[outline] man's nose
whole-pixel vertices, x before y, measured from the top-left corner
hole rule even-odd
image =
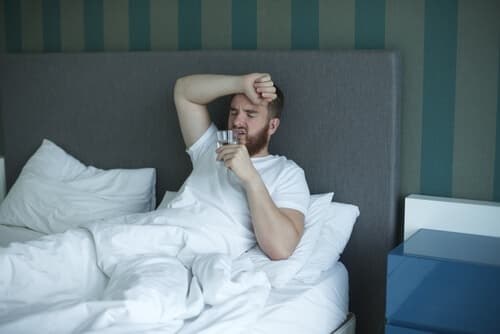
[[[236,127],[240,127],[244,125],[244,117],[243,112],[239,111],[241,112],[236,113],[238,114],[234,117],[233,123]]]

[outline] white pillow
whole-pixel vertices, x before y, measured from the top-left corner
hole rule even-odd
[[[84,165],[49,140],[44,139],[41,146],[28,161],[0,207],[0,223],[18,226],[24,226],[43,233],[58,233],[88,223],[103,219],[129,214],[146,212],[154,209],[155,203],[155,184],[156,174],[154,168],[103,170]]]
[[[326,193],[328,194],[311,195],[309,207],[305,219],[304,233],[293,254],[286,260],[273,261],[262,252],[258,246],[251,249],[246,254],[252,261],[258,270],[264,271],[267,275],[273,287],[281,287],[290,281],[305,264],[308,260],[313,252],[316,244],[319,239],[322,228],[326,220],[322,219],[323,213],[331,202],[334,193]]]
[[[353,205],[331,202],[333,193],[311,195],[309,207],[305,220],[304,233],[299,244],[291,257],[286,260],[278,261],[272,261],[256,246],[247,252],[244,256],[249,258],[255,265],[257,269],[265,272],[274,287],[282,287],[294,277],[311,283],[316,281],[322,271],[329,269],[339,258],[350,237],[354,223],[359,213],[358,208]],[[160,209],[167,207],[170,201],[176,196],[177,192],[167,191],[158,207]]]
[[[315,248],[308,261],[297,274],[295,278],[305,283],[312,283],[317,281],[323,271],[327,270],[335,264],[339,259],[350,238],[354,225],[360,212],[358,207],[354,205],[336,202],[333,202],[323,211],[321,219],[325,221]]]

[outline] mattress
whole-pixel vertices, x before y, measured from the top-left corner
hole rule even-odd
[[[337,262],[333,267],[323,273],[315,284],[307,284],[294,280],[282,288],[272,290],[267,304],[260,319],[250,333],[255,334],[268,334],[275,333],[300,334],[304,333],[313,334],[322,334],[331,333],[345,321],[348,313],[348,274],[346,268],[341,262]],[[10,226],[0,224],[0,247],[5,247],[12,242],[21,242],[36,239],[44,234],[26,228]]]
[[[346,268],[341,262],[337,262],[333,267],[323,273],[315,284],[307,284],[293,279],[285,288],[273,289],[262,316],[256,324],[251,333],[256,334],[269,334],[273,333],[301,334],[305,333],[312,334],[322,334],[331,333],[343,323],[348,313],[348,274]]]

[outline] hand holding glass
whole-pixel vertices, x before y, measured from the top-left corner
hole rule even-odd
[[[223,146],[223,145],[234,144],[238,144],[239,142],[237,135],[237,132],[233,132],[232,130],[219,130],[221,131],[217,131],[217,148],[219,148]]]

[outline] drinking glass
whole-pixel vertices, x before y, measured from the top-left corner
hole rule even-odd
[[[218,148],[224,145],[231,144],[238,144],[239,142],[237,137],[237,133],[232,131],[233,130],[221,130],[217,131],[217,148]]]

